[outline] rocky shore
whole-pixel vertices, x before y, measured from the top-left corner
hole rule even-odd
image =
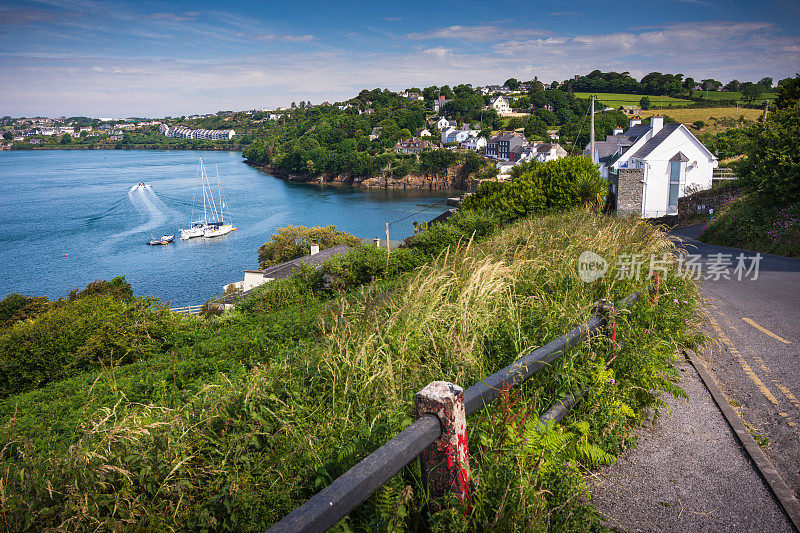
[[[450,166],[447,171],[434,174],[412,173],[399,177],[381,175],[373,177],[355,176],[352,172],[337,174],[324,174],[316,176],[289,173],[268,165],[264,166],[252,165],[255,167],[273,176],[292,181],[311,183],[356,186],[370,188],[384,188],[434,190],[469,190],[473,181],[469,174],[463,171],[462,165]]]

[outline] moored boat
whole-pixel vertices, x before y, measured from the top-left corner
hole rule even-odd
[[[204,167],[202,158],[200,158],[199,169],[199,174],[203,200],[203,219],[191,223],[189,228],[180,230],[181,234],[181,240],[186,240],[198,237],[212,238],[225,235],[236,229],[231,224],[224,221],[224,214],[225,204],[223,200],[218,169],[217,174],[218,198],[214,197],[213,190]],[[194,217],[195,202],[193,200],[191,221]],[[194,199],[198,197],[196,191]]]

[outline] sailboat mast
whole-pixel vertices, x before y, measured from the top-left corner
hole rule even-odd
[[[215,169],[218,185],[218,196],[220,203],[221,222],[224,224],[224,203],[222,197],[221,188],[221,184],[218,169],[218,165],[215,164]]]

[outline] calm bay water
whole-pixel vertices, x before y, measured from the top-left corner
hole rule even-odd
[[[385,223],[408,217],[391,225],[390,239],[401,239],[413,233],[413,221],[429,220],[446,210],[443,199],[453,191],[370,190],[292,183],[267,175],[243,163],[239,152],[148,151],[75,151],[0,152],[0,298],[11,292],[57,298],[92,281],[124,275],[138,295],[152,295],[177,305],[195,305],[222,291],[224,284],[242,279],[244,269],[257,268],[257,249],[279,227],[290,225],[318,226],[332,224],[359,237],[385,236]],[[179,228],[188,226],[197,184],[199,156],[214,182],[215,168],[219,170],[227,208],[238,231],[220,238],[179,241]],[[176,233],[176,242],[165,246],[146,246],[150,237]],[[140,182],[148,184],[153,193],[129,190]]]

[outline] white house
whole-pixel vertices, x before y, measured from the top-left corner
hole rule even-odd
[[[508,114],[512,112],[509,102],[503,95],[499,95],[494,97],[490,100],[489,107],[497,112],[501,116]]]
[[[678,123],[664,124],[663,117],[653,116],[649,125],[643,125],[637,120],[631,121],[631,127],[623,133],[620,128],[603,141],[597,142],[594,157],[595,163],[599,165],[602,175],[611,181],[612,193],[617,194],[618,203],[623,200],[634,206],[633,211],[640,210],[640,217],[651,218],[677,213],[678,198],[687,194],[687,190],[702,190],[711,188],[713,169],[718,166],[718,159],[692,133],[685,125]],[[589,145],[583,153],[589,155]]]
[[[441,117],[436,123],[436,128],[441,132],[445,131],[448,127],[457,128],[457,121],[450,121],[444,117]]]
[[[474,151],[478,151],[481,149],[486,147],[487,141],[485,137],[478,135],[471,135],[461,142],[459,146],[462,148],[468,149]]]

